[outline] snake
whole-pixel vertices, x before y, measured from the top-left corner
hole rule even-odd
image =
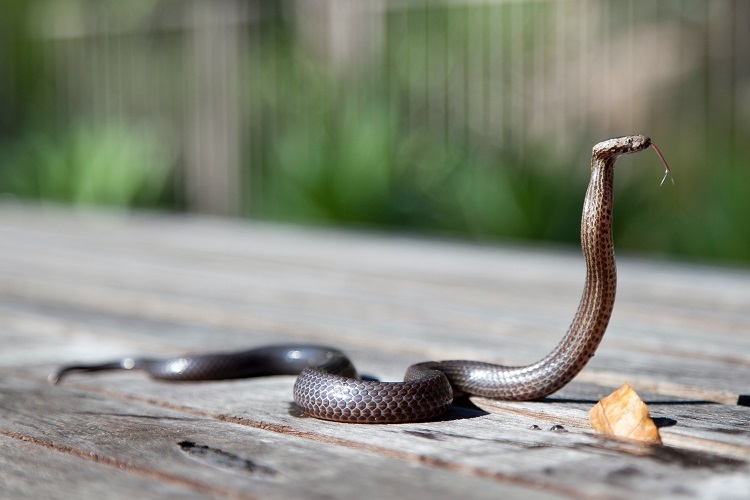
[[[671,172],[661,152],[646,135],[633,135],[609,139],[594,145],[592,152],[590,178],[584,201],[581,222],[581,246],[586,268],[585,284],[577,310],[567,331],[555,348],[538,362],[524,366],[504,366],[481,361],[455,360],[421,362],[408,367],[402,383],[360,379],[353,364],[343,352],[335,348],[318,345],[271,345],[238,352],[228,352],[167,358],[126,358],[101,364],[64,366],[48,378],[56,384],[71,373],[120,369],[145,371],[154,379],[172,381],[194,381],[217,380],[284,374],[298,375],[293,388],[294,401],[305,414],[324,420],[360,423],[396,423],[420,421],[439,417],[451,406],[455,395],[479,396],[514,401],[539,400],[557,391],[573,379],[594,355],[607,329],[615,301],[617,278],[612,232],[614,167],[618,157],[653,147],[665,167],[664,181]]]

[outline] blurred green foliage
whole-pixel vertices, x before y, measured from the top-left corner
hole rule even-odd
[[[264,3],[261,17],[242,83],[247,100],[239,104],[248,147],[243,153],[245,215],[275,220],[394,228],[482,239],[508,238],[576,243],[583,196],[587,185],[591,137],[605,138],[588,130],[563,150],[543,142],[527,142],[523,149],[493,140],[494,130],[472,130],[460,97],[470,90],[430,74],[470,74],[462,57],[472,49],[465,40],[477,22],[485,23],[479,43],[498,47],[500,56],[510,55],[512,36],[523,35],[512,48],[523,58],[539,63],[540,54],[529,50],[539,36],[512,26],[535,23],[542,33],[554,17],[555,2],[529,2],[529,7],[511,6],[426,9],[424,15],[407,14],[389,19],[387,42],[381,65],[341,79],[310,57],[284,7]],[[0,77],[8,80],[0,89],[0,103],[9,111],[0,117],[0,193],[81,204],[107,204],[121,206],[170,207],[183,198],[178,168],[182,157],[146,117],[90,117],[84,110],[76,121],[60,123],[56,112],[73,104],[60,102],[48,64],[28,54],[39,54],[39,42],[25,33],[33,3],[10,2],[0,17]],[[656,156],[647,153],[619,160],[616,190],[615,240],[619,249],[750,262],[750,174],[748,149],[741,136],[709,124],[723,122],[724,116],[690,108],[685,98],[705,91],[706,65],[685,76],[680,84],[693,91],[665,92],[664,107],[675,110],[648,130],[626,131],[652,134],[672,164],[677,185],[657,186],[662,175]],[[177,102],[185,99],[182,75],[163,75]],[[705,119],[706,130],[686,136],[672,125]],[[513,107],[522,96],[498,93],[502,106]],[[507,82],[517,77],[512,68],[495,68]],[[497,39],[490,38],[495,21],[507,23]],[[706,143],[705,154],[692,155],[691,143]],[[514,17],[496,9],[520,9]],[[527,125],[522,119],[516,126],[522,132]],[[159,43],[157,37],[138,47]]]
[[[10,0],[0,7],[0,104],[5,112],[0,114],[0,194],[11,194],[18,197],[83,205],[107,205],[121,207],[166,207],[178,203],[179,197],[174,187],[176,153],[161,121],[116,115],[99,116],[65,91],[87,77],[74,65],[68,69],[70,79],[62,84],[50,61],[62,65],[68,61],[62,59],[55,61],[51,56],[57,46],[61,55],[70,43],[69,39],[46,40],[41,31],[39,18],[62,25],[71,24],[71,13],[82,15],[87,9],[86,2],[73,0],[65,2]],[[140,13],[147,4],[153,6],[154,2],[140,2],[140,7],[126,9],[132,13]]]
[[[574,169],[540,149],[534,159],[521,162],[510,152],[498,149],[495,156],[480,159],[458,141],[440,141],[428,132],[405,128],[400,124],[398,110],[385,96],[362,103],[358,96],[341,89],[315,101],[325,104],[315,109],[291,105],[285,109],[288,113],[264,162],[270,173],[260,186],[258,196],[263,201],[256,210],[264,217],[303,222],[365,225],[447,233],[478,238],[497,236],[537,240],[577,241],[582,199],[588,177],[586,163]],[[293,102],[293,96],[281,95],[280,102]],[[317,79],[311,75],[304,79],[308,86]],[[294,95],[296,89],[284,88]]]
[[[431,9],[429,19],[417,20],[417,29],[391,22],[389,30],[407,36],[409,43],[396,36],[387,50],[384,67],[374,67],[342,80],[335,78],[325,66],[313,64],[305,48],[296,43],[295,34],[286,23],[266,25],[263,36],[275,40],[261,57],[255,60],[248,77],[248,116],[262,116],[248,134],[264,142],[254,149],[261,153],[250,162],[264,167],[247,175],[260,180],[250,198],[255,202],[247,211],[252,216],[308,223],[341,224],[422,231],[474,238],[510,238],[577,242],[582,200],[588,178],[587,160],[571,169],[572,157],[563,157],[543,144],[536,146],[534,154],[522,158],[518,151],[488,143],[468,145],[465,127],[448,124],[452,118],[444,114],[439,123],[417,122],[408,118],[409,113],[429,114],[429,91],[416,96],[425,87],[426,51],[442,66],[431,71],[450,71],[461,59],[462,42],[471,26],[465,18],[470,9]],[[451,39],[429,44],[424,34],[432,30]],[[448,20],[459,17],[455,30],[443,31]],[[581,142],[584,153],[592,147]],[[274,128],[272,135],[266,130],[270,123]],[[510,37],[509,31],[500,31],[503,37]]]
[[[497,238],[578,243],[582,201],[588,180],[591,142],[582,137],[562,152],[543,142],[526,144],[526,152],[499,146],[483,137],[470,142],[462,127],[409,120],[416,107],[421,114],[431,103],[413,98],[406,102],[401,97],[424,83],[425,50],[449,51],[442,60],[446,66],[456,66],[468,22],[458,21],[451,40],[437,47],[426,47],[424,31],[438,31],[446,22],[446,11],[438,11],[416,31],[396,26],[415,39],[408,48],[396,47],[386,59],[386,66],[340,83],[322,68],[311,64],[288,31],[276,29],[273,57],[252,71],[284,77],[263,79],[247,90],[251,95],[249,115],[270,117],[249,133],[269,142],[254,163],[264,165],[263,181],[256,185],[251,212],[261,217],[310,223],[331,223],[408,229],[478,239]],[[733,140],[724,128],[710,128],[703,134],[692,133],[688,145],[668,120],[653,124],[654,136],[672,165],[676,182],[659,186],[663,169],[653,151],[619,160],[616,187],[615,237],[618,248],[639,252],[750,262],[750,207],[747,144]],[[694,108],[679,105],[684,93],[671,92],[667,106],[675,109],[673,120],[689,123],[701,119]],[[681,82],[690,88],[699,88],[706,68],[701,67]],[[705,154],[696,155],[691,145],[705,140]],[[466,10],[448,9],[454,19],[466,14]],[[268,135],[261,127],[272,121],[275,133]],[[722,122],[723,115],[702,118]],[[530,12],[522,12],[521,21],[528,21]],[[605,139],[593,131],[589,136]]]
[[[109,205],[121,207],[138,206],[155,206],[165,194],[170,173],[170,167],[174,162],[173,154],[148,126],[137,127],[111,122],[99,128],[86,125],[75,125],[63,133],[31,133],[4,149],[3,168],[0,172],[0,182],[6,191],[24,197],[83,205]]]

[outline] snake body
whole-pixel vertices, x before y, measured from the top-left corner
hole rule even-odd
[[[578,374],[594,354],[606,330],[615,303],[616,271],[612,234],[613,183],[615,162],[619,156],[642,151],[653,145],[648,137],[636,135],[611,139],[595,145],[592,152],[591,175],[584,202],[581,225],[581,244],[586,266],[585,285],[577,311],[564,337],[549,354],[537,362],[527,366],[511,367],[475,361],[455,360],[418,363],[409,367],[402,382],[383,382],[357,379],[354,367],[345,355],[336,349],[323,346],[278,345],[231,353],[222,353],[164,359],[129,358],[99,365],[77,365],[65,367],[49,378],[56,383],[69,373],[117,369],[138,369],[146,371],[154,378],[168,380],[214,380],[280,374],[299,374],[294,386],[294,400],[305,413],[318,418],[337,421],[367,423],[409,422],[433,418],[445,412],[452,403],[454,392],[510,400],[532,400],[545,397],[564,386]]]

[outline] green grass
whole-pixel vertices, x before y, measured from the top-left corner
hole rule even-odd
[[[22,139],[5,148],[0,175],[2,190],[20,197],[71,203],[75,205],[106,205],[122,207],[156,205],[164,196],[174,159],[173,153],[155,130],[147,124],[138,126],[115,123],[106,123],[99,127],[80,124],[60,133],[32,132]]]

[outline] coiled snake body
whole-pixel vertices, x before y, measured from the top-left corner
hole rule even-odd
[[[576,376],[594,354],[606,330],[614,306],[616,286],[616,270],[612,236],[613,179],[615,162],[620,155],[640,152],[653,145],[647,136],[636,135],[611,139],[593,146],[590,181],[584,202],[581,225],[581,243],[586,265],[585,285],[578,309],[567,332],[559,344],[544,358],[528,366],[510,367],[475,361],[457,360],[418,363],[409,367],[402,382],[382,382],[357,379],[354,367],[344,354],[333,348],[309,345],[284,345],[263,347],[243,352],[223,353],[165,359],[128,358],[105,364],[67,366],[49,377],[52,382],[57,382],[70,373],[117,369],[138,369],[146,371],[154,378],[168,380],[216,380],[278,374],[299,374],[294,386],[294,400],[306,414],[319,418],[344,422],[377,423],[417,421],[441,415],[451,405],[454,391],[469,394],[509,400],[530,400],[542,398],[558,390]],[[653,146],[662,161],[661,152]]]

